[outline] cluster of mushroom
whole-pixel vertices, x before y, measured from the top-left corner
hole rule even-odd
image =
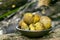
[[[31,13],[25,13],[23,17],[19,22],[19,28],[24,30],[37,31],[47,30],[47,29],[51,28],[51,19],[50,18],[46,16],[42,16],[36,13],[35,14]]]

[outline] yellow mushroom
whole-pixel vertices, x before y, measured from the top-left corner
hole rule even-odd
[[[35,25],[35,30],[40,31],[44,30],[44,28],[42,24],[43,23],[37,22]]]
[[[51,26],[51,19],[50,18],[46,16],[42,16],[40,19],[40,22],[44,25],[45,29],[49,29]]]
[[[19,23],[19,27],[22,29],[27,30],[29,30],[28,26],[22,19]]]
[[[15,3],[13,6],[12,4],[12,8],[15,8],[16,7]]]
[[[33,23],[35,23],[39,21],[40,19],[40,15],[36,14],[34,14],[33,19]]]
[[[49,6],[49,5],[51,1],[52,0],[38,0],[38,5],[37,6],[39,7],[44,5],[45,6]]]
[[[32,32],[33,30],[34,32],[35,28],[34,24],[30,24],[29,27]]]
[[[31,24],[33,21],[33,17],[32,13],[27,13],[23,15],[25,16],[23,18],[24,22],[28,23],[26,24]]]

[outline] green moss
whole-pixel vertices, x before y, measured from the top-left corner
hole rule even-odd
[[[14,13],[18,11],[22,10],[31,6],[34,2],[30,2],[32,3],[27,3],[19,8],[14,9],[9,11],[8,12],[3,14],[3,15],[0,16],[0,20],[5,18],[13,13]]]
[[[8,12],[3,14],[3,15],[0,16],[0,19],[6,17],[15,12],[20,8],[16,8],[16,9],[8,11]]]
[[[4,0],[0,0],[1,1],[2,1],[2,5],[0,5],[0,10],[3,9],[1,10],[10,9],[11,10],[12,9],[12,5],[16,5],[15,9],[17,7],[19,7],[25,4],[26,2],[27,4],[27,0],[5,0],[7,1]]]
[[[1,3],[2,0],[0,0]]]
[[[0,16],[0,20],[3,20],[1,19],[5,18],[13,13],[17,12],[19,10],[25,9],[24,8],[27,4],[24,5],[18,8],[16,8],[7,12]]]

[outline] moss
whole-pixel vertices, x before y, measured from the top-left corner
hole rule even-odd
[[[6,9],[12,9],[12,5],[16,5],[16,7],[18,7],[23,5],[28,1],[26,0],[8,0],[4,1],[4,0],[3,1],[1,0],[0,1],[2,1],[2,4],[0,4],[0,9],[3,9],[1,10]]]
[[[17,11],[19,9],[17,8],[13,10],[11,10],[9,11],[0,16],[0,20],[5,17],[6,17],[11,14]]]

